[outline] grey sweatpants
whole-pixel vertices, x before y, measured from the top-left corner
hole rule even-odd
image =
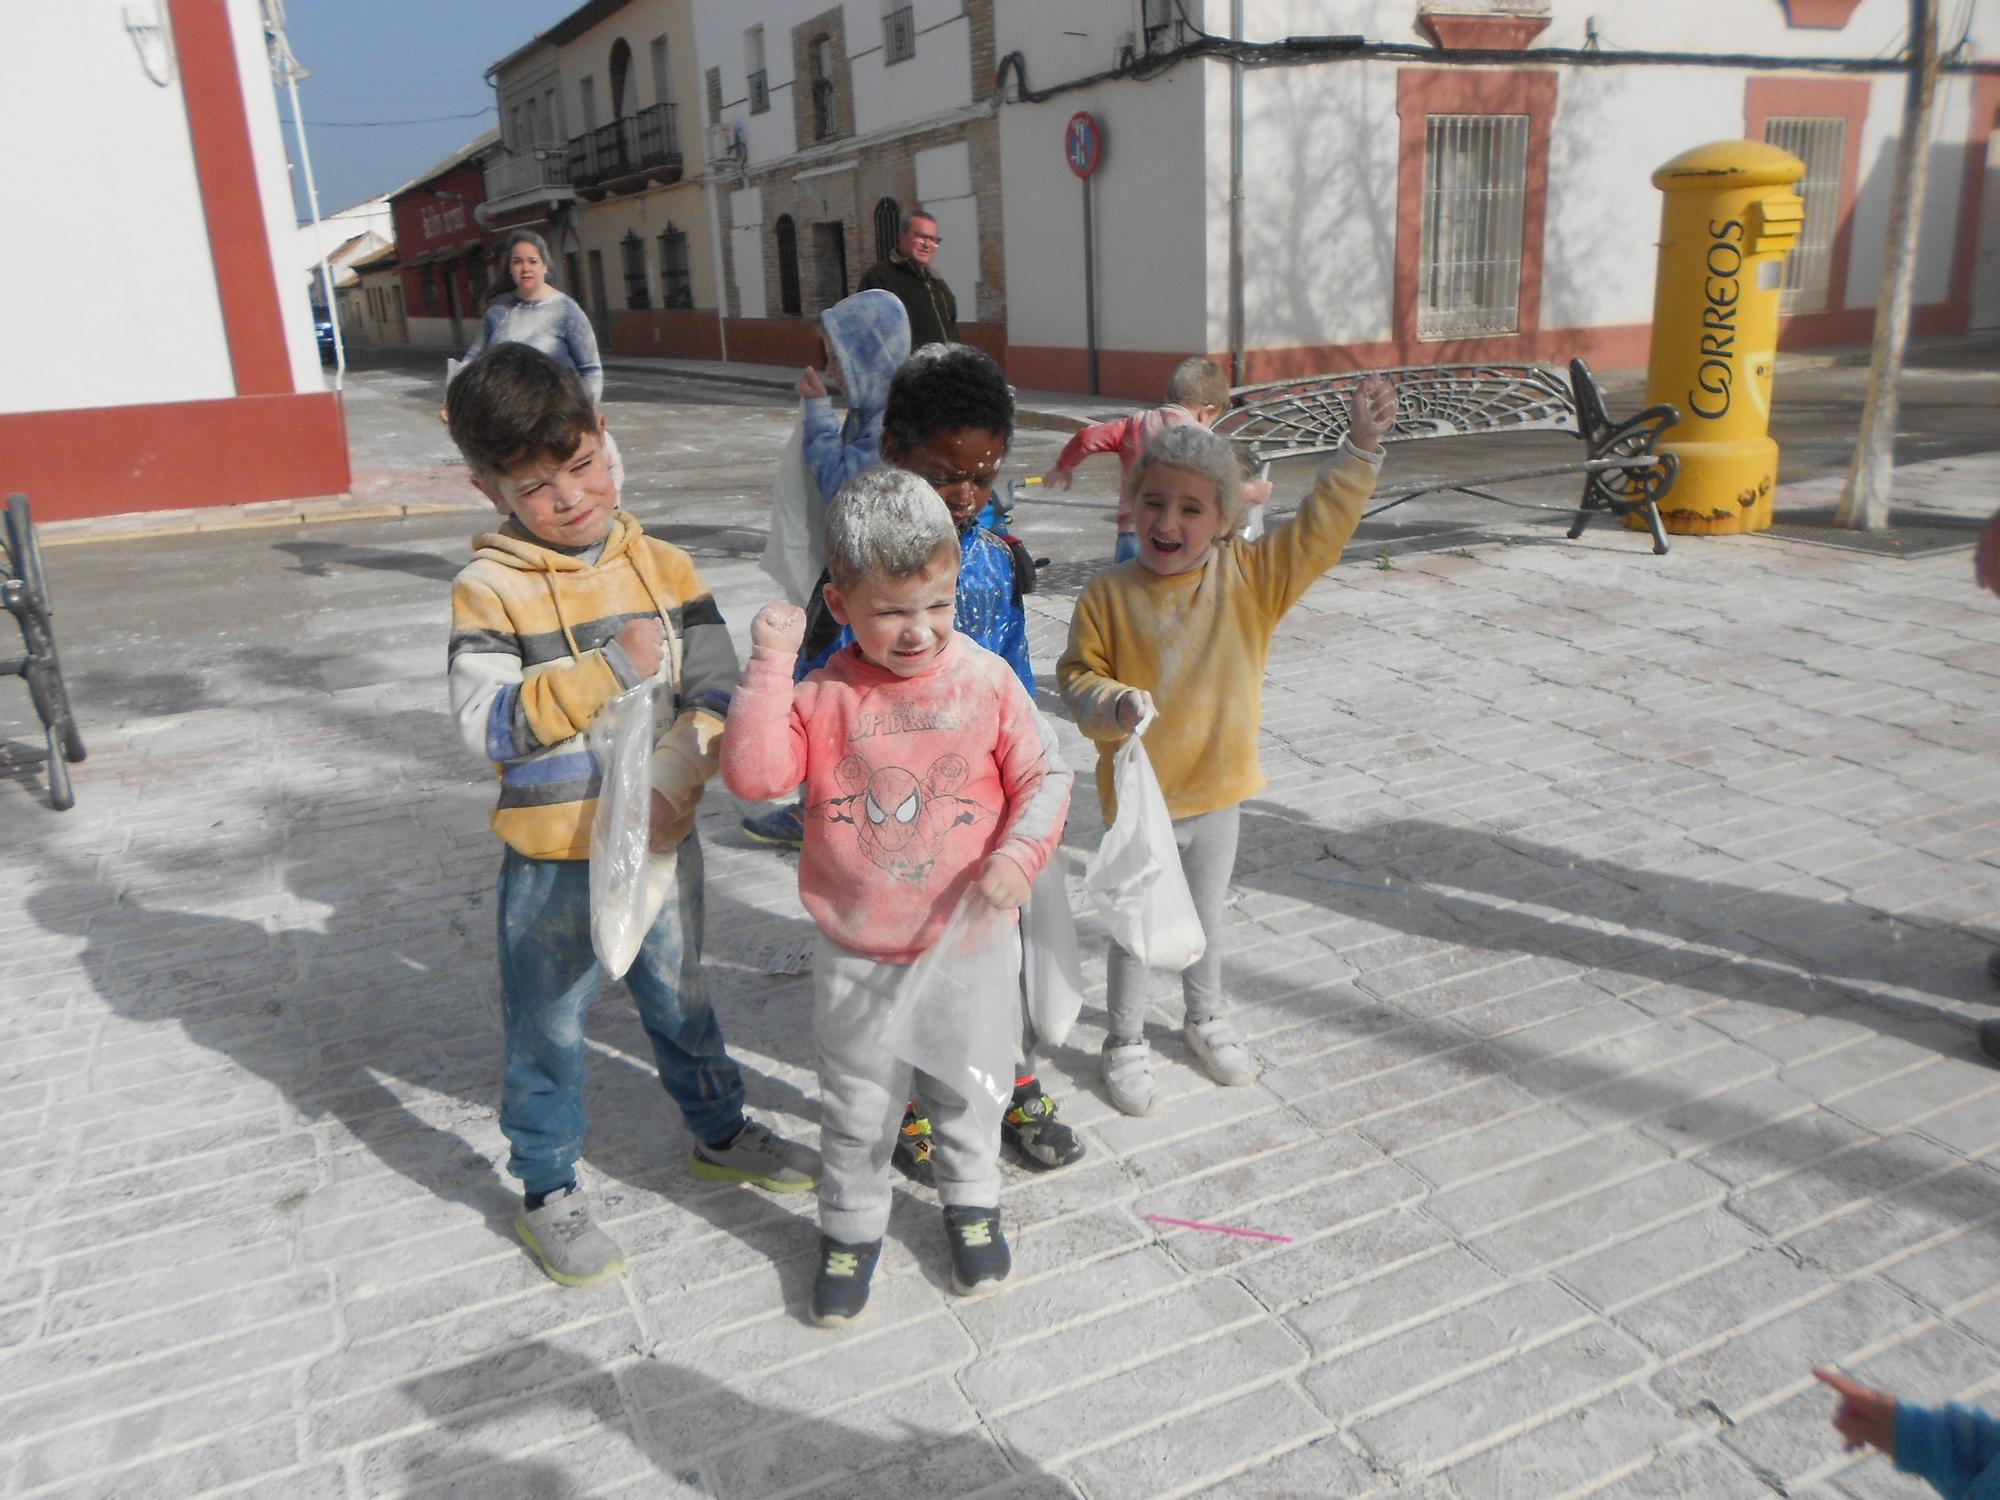
[[[814,960],[814,1027],[822,1101],[820,1211],[822,1232],[843,1243],[861,1245],[883,1237],[891,1206],[889,1163],[907,1101],[914,1097],[931,1123],[933,1179],[940,1201],[947,1206],[997,1207],[1000,1199],[999,1130],[1005,1104],[969,1104],[937,1079],[882,1051],[876,1040],[880,1020],[909,966],[880,962],[839,946],[821,933]],[[1019,938],[1014,931],[1004,965],[996,964],[994,1003],[1019,1007]]]
[[[1182,972],[1182,990],[1187,1016],[1205,1018],[1222,1009],[1220,937],[1224,907],[1236,857],[1240,824],[1240,804],[1174,822],[1173,826],[1192,900],[1207,940],[1203,957]],[[1110,950],[1107,977],[1108,1035],[1133,1040],[1141,1036],[1148,995],[1149,969],[1114,943]]]

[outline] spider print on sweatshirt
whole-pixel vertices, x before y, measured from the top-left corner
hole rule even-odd
[[[836,767],[836,780],[851,792],[812,806],[810,813],[828,823],[854,826],[863,855],[895,880],[920,884],[931,875],[948,829],[993,822],[996,813],[975,801],[952,794],[967,781],[970,769],[964,757],[954,753],[940,756],[921,777],[903,766],[873,766],[859,754],[846,755]]]

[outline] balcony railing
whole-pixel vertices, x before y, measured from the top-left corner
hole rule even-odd
[[[569,141],[565,153],[569,180],[580,188],[620,183],[625,179],[677,180],[683,167],[673,103],[655,104],[603,127],[599,127]]]
[[[533,194],[545,189],[567,189],[571,183],[566,147],[560,143],[534,146],[520,153],[507,153],[489,162],[484,171],[486,200],[492,201]]]

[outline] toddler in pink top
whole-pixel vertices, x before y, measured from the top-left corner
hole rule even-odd
[[[724,782],[740,799],[773,800],[804,783],[805,827],[800,863],[800,897],[822,933],[815,959],[814,1027],[822,1095],[821,1256],[811,1305],[818,1324],[849,1323],[864,1310],[890,1207],[889,1160],[915,1070],[879,1045],[880,1023],[910,964],[935,944],[967,892],[1011,915],[1058,844],[1072,786],[1049,729],[1006,661],[953,630],[959,541],[949,511],[928,484],[904,471],[884,468],[859,475],[842,488],[827,514],[828,610],[856,639],[796,686],[791,674],[804,627],[803,611],[789,605],[768,605],[751,624],[752,655],[732,703],[721,759]],[[1005,1280],[1012,1267],[999,1216],[999,1120],[919,1071],[913,1081],[931,1119],[933,1180],[944,1206],[956,1290],[970,1295]],[[1019,1009],[1018,937],[1010,937],[1010,954],[992,964],[993,1005]]]

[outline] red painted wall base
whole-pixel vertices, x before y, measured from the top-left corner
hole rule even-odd
[[[322,392],[108,408],[0,414],[0,452],[7,455],[0,488],[27,493],[37,522],[117,514],[331,495],[346,492],[351,484],[343,407],[336,393]]]

